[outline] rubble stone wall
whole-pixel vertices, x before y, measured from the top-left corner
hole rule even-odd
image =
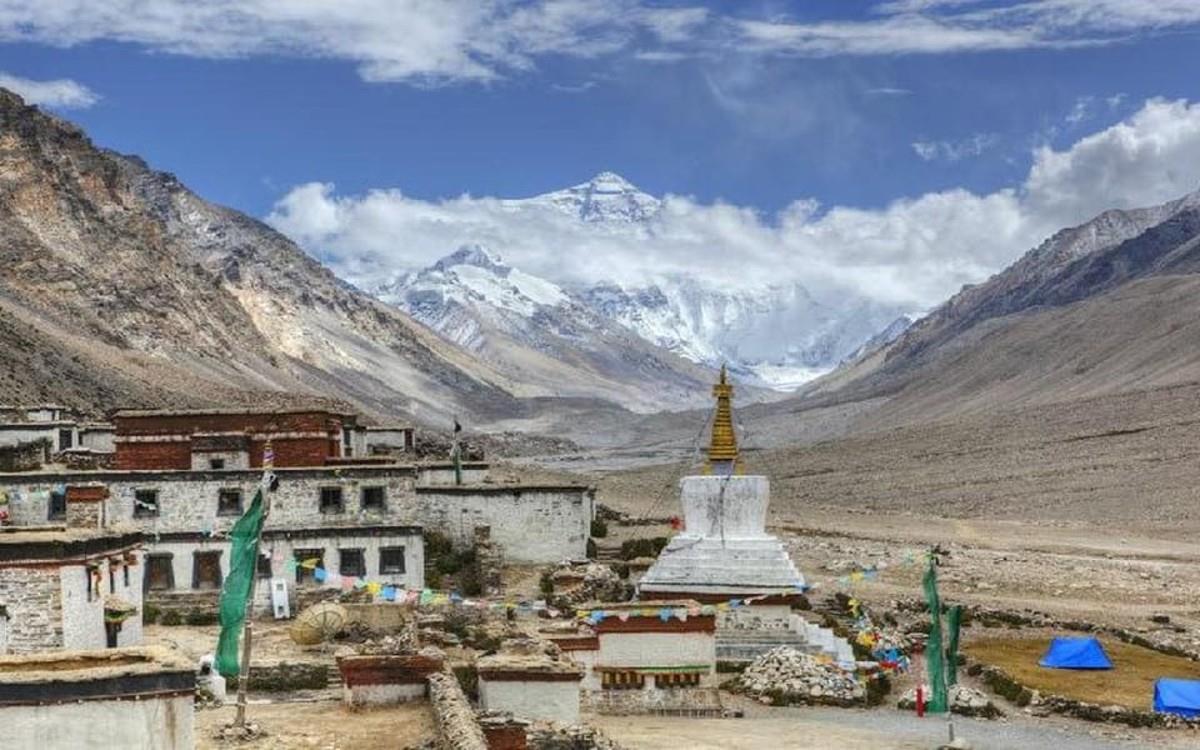
[[[442,671],[429,676],[430,698],[438,728],[441,747],[445,750],[487,750],[487,743],[473,710],[456,678],[448,671]]]
[[[63,644],[63,625],[61,617],[61,591],[57,567],[0,567],[0,605],[6,609],[8,622],[7,653],[19,654],[61,648]]]

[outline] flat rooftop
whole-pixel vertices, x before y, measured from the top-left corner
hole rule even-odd
[[[33,654],[0,656],[0,705],[52,704],[88,700],[111,700],[115,698],[180,696],[195,693],[195,664],[175,651],[157,645],[101,650],[40,652]]]

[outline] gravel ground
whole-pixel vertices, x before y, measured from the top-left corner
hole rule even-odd
[[[597,717],[593,722],[612,738],[633,750],[675,747],[699,750],[729,750],[740,748],[783,750],[824,750],[835,747],[844,750],[927,750],[948,738],[945,719],[929,717],[919,719],[914,715],[885,708],[866,710],[823,708],[771,708],[748,706],[745,719],[697,719],[657,717]],[[1033,720],[1019,716],[1007,720],[989,721],[954,717],[956,734],[967,739],[976,750],[1029,750],[1047,748],[1058,750],[1127,750],[1131,748],[1195,748],[1200,741],[1195,733],[1135,731],[1052,719]]]

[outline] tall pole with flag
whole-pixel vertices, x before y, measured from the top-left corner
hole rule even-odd
[[[221,626],[216,657],[216,670],[226,678],[238,676],[237,710],[233,726],[244,729],[247,691],[253,631],[253,623],[248,611],[254,592],[262,528],[268,513],[265,496],[273,481],[273,448],[268,441],[263,452],[263,475],[250,506],[234,525],[230,533],[231,546],[230,571],[224,582],[219,605],[219,621]],[[239,636],[243,632],[244,638],[239,660]]]

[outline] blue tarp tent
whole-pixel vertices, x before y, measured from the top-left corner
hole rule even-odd
[[[1112,664],[1099,641],[1093,637],[1058,637],[1053,639],[1045,654],[1039,662],[1040,666],[1061,669],[1112,669]]]
[[[1168,678],[1160,678],[1155,682],[1153,707],[1156,712],[1176,714],[1188,718],[1200,717],[1200,681]]]

